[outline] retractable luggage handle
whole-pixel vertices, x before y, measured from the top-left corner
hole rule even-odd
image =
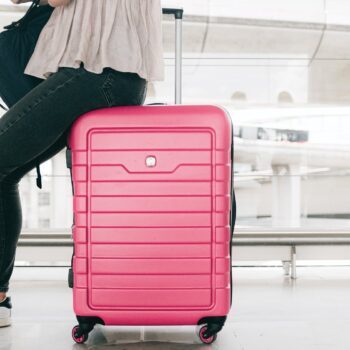
[[[175,104],[182,104],[182,26],[184,9],[180,8],[163,8],[163,14],[174,15],[175,19]]]

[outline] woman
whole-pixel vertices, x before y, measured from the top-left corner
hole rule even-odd
[[[47,3],[55,8],[48,22],[40,34],[38,42],[24,73],[44,80],[15,104],[0,120],[0,326],[10,325],[11,302],[8,296],[9,282],[13,269],[16,246],[21,228],[21,207],[18,189],[18,184],[21,178],[38,164],[48,160],[64,148],[70,127],[79,116],[91,110],[114,106],[143,104],[146,93],[147,81],[164,80],[164,67],[162,47],[161,10],[160,0],[42,0],[41,4]],[[16,3],[29,2],[29,0],[11,0]]]

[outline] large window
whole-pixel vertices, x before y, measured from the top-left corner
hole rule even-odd
[[[164,1],[164,5],[182,4],[186,14],[184,24],[184,68],[183,95],[185,104],[220,104],[230,112],[235,130],[235,158],[234,167],[238,214],[237,228],[253,228],[286,227],[324,229],[350,228],[350,53],[349,49],[350,27],[350,3],[342,0],[246,0],[242,1],[224,0],[185,0],[181,1]],[[39,210],[34,171],[23,180],[21,186],[27,227],[36,227],[40,221],[44,225],[50,224],[51,228],[69,228],[71,224],[71,192],[69,174],[64,165],[64,154],[62,153],[44,166],[44,188],[51,193],[49,211]],[[164,17],[164,43],[166,62],[166,81],[149,84],[147,102],[172,102],[174,69],[173,51],[174,45],[174,24],[172,18]],[[0,25],[16,18],[15,5],[7,6],[11,1],[0,0]]]

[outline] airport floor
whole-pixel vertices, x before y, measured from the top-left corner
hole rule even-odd
[[[0,329],[0,349],[13,350],[57,350],[82,349],[105,350],[113,349],[126,350],[174,350],[197,349],[243,350],[349,350],[350,343],[350,267],[298,267],[298,280],[293,281],[284,276],[281,268],[234,268],[234,300],[227,324],[215,343],[211,346],[198,344],[194,327],[106,327],[98,326],[91,335],[87,344],[83,345],[74,344],[70,335],[72,327],[76,322],[72,311],[71,292],[66,283],[66,269],[58,268],[34,268],[22,267],[16,268],[10,294],[14,305],[12,326]]]

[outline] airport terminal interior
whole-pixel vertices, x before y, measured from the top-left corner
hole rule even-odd
[[[70,333],[76,322],[72,306],[72,292],[67,283],[68,269],[71,263],[73,206],[70,173],[66,166],[65,150],[42,165],[43,189],[37,189],[35,168],[22,179],[20,185],[23,215],[23,228],[16,257],[16,265],[10,291],[14,306],[11,326],[0,330],[0,349],[12,350],[33,349],[173,349],[266,350],[284,349],[311,350],[346,350],[350,345],[350,166],[350,2],[345,0],[162,0],[163,7],[184,7],[183,36],[183,104],[221,105],[230,115],[234,132],[234,154],[233,173],[237,212],[232,251],[232,307],[225,326],[212,345],[203,345],[198,338],[198,327],[186,326],[123,326],[110,327],[96,326],[85,345],[75,345]],[[165,81],[149,83],[146,104],[161,102],[172,104],[174,93],[174,20],[170,15],[163,15],[163,39],[166,68]],[[0,28],[22,16],[29,4],[15,5],[9,0],[0,0]]]

